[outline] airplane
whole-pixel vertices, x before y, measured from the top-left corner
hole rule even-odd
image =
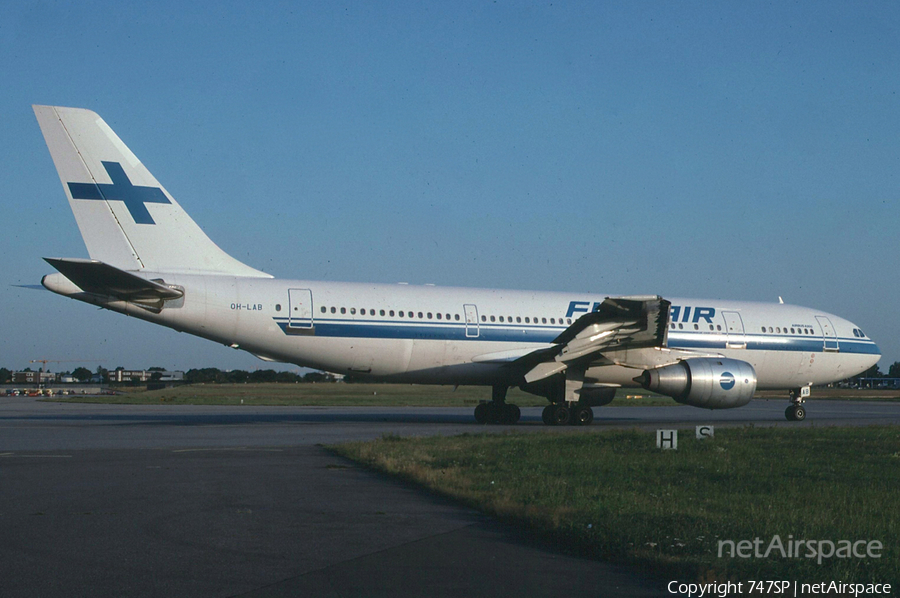
[[[881,356],[876,343],[851,321],[819,310],[787,304],[598,294],[292,280],[281,280],[236,260],[216,246],[95,111],[36,105],[34,111],[91,259],[43,258],[58,271],[43,277],[41,285],[55,293],[252,353],[257,357],[375,381],[491,387],[491,399],[476,406],[474,416],[478,423],[513,424],[520,419],[520,408],[506,401],[508,388],[516,387],[549,400],[541,416],[547,425],[590,425],[594,408],[610,403],[620,387],[642,387],[691,406],[709,409],[735,408],[748,404],[757,389],[785,389],[789,403],[784,413],[787,420],[802,421],[811,387],[852,377],[874,365]]]

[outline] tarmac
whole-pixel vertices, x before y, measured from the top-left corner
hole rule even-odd
[[[4,597],[91,596],[342,596],[669,596],[665,580],[648,573],[564,554],[535,536],[333,455],[322,444],[373,438],[386,434],[421,435],[504,430],[505,426],[477,426],[468,408],[226,407],[96,405],[40,402],[30,397],[0,399],[0,577]],[[695,424],[805,426],[900,423],[900,403],[829,401],[808,404],[808,419],[800,424],[784,420],[785,401],[755,401],[742,409],[712,412],[682,407],[601,407],[591,431],[622,427],[692,428]],[[518,428],[536,433],[555,432],[540,424],[540,408],[528,408]]]

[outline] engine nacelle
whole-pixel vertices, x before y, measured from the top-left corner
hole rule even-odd
[[[643,371],[642,375],[633,379],[648,390],[672,397],[678,402],[697,407],[712,409],[736,408],[747,404],[754,395],[757,385],[757,375],[752,365],[743,361],[730,359],[699,358],[686,360],[670,365]]]

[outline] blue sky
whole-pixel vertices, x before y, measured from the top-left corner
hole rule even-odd
[[[896,242],[900,212],[900,7],[896,3],[732,2],[527,3],[500,2],[407,3],[3,2],[0,6],[0,55],[5,76],[0,101],[0,205],[4,214],[0,271],[0,366],[23,368],[31,359],[98,360],[107,367],[270,367],[251,356],[56,296],[10,286],[35,283],[52,270],[43,256],[88,257],[30,107],[37,102],[97,110],[218,245],[239,259],[279,277],[579,291],[777,301],[817,307],[855,321],[883,347],[882,369],[900,358]]]

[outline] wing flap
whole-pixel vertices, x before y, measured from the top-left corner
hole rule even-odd
[[[610,361],[602,354],[607,352],[655,347],[666,347],[670,302],[658,296],[631,297],[607,298],[595,311],[582,316],[556,338],[552,349],[541,349],[523,357],[517,362],[525,372],[525,381],[530,383],[542,380],[571,368],[580,369]]]

